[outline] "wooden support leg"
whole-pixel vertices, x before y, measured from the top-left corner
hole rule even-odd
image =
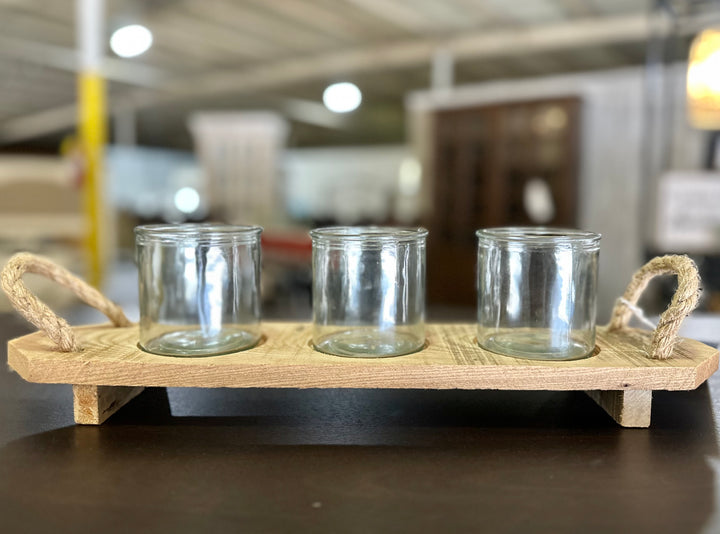
[[[630,390],[608,391],[593,390],[585,392],[598,404],[618,423],[623,427],[646,428],[650,426],[651,414],[652,391],[648,390]]]
[[[74,419],[77,424],[97,425],[101,424],[128,402],[143,391],[145,387],[74,385],[73,389]]]

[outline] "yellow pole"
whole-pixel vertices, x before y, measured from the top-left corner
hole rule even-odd
[[[82,71],[79,75],[79,137],[85,165],[84,172],[84,206],[86,221],[86,249],[88,269],[88,279],[92,285],[99,287],[103,278],[105,258],[102,217],[104,212],[103,173],[104,146],[106,141],[105,90],[105,82],[100,74]]]
[[[103,224],[104,206],[103,171],[104,147],[106,140],[107,125],[106,112],[106,89],[101,67],[104,48],[103,37],[104,0],[76,0],[76,12],[80,66],[78,77],[78,136],[81,151],[84,157],[84,209],[86,224],[86,242],[87,276],[90,283],[98,288],[101,284],[104,272],[106,252],[104,248]]]

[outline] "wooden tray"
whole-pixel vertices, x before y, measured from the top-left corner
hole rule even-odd
[[[477,345],[472,324],[436,324],[427,326],[428,342],[425,350],[401,357],[372,359],[344,358],[319,353],[310,346],[311,325],[301,323],[264,323],[264,340],[253,349],[227,355],[199,358],[183,358],[152,355],[137,348],[138,332],[136,326],[120,328],[109,325],[77,327],[73,329],[84,348],[82,352],[58,352],[52,341],[40,331],[11,341],[8,345],[8,364],[29,382],[74,384],[75,394],[75,418],[78,423],[99,424],[147,386],[179,387],[284,388],[390,388],[531,390],[585,390],[623,426],[649,427],[652,390],[691,390],[703,383],[718,367],[718,350],[693,340],[680,339],[670,360],[648,359],[646,348],[650,344],[652,332],[630,329],[609,333],[605,327],[598,328],[596,354],[590,358],[567,362],[544,362],[507,357],[487,351]]]
[[[316,352],[310,344],[311,325],[303,323],[264,323],[262,342],[250,350],[215,357],[185,358],[152,355],[137,348],[138,328],[130,323],[118,307],[63,269],[42,258],[21,255],[2,270],[2,285],[14,306],[42,330],[8,342],[8,364],[29,382],[73,384],[75,421],[81,424],[100,424],[146,387],[340,388],[494,389],[499,390],[578,390],[585,391],[623,427],[647,427],[650,423],[652,390],[691,390],[699,386],[718,369],[718,350],[693,340],[675,337],[683,318],[697,305],[699,279],[695,265],[686,257],[669,256],[653,260],[635,274],[623,298],[618,301],[609,326],[598,328],[595,354],[587,359],[565,362],[534,361],[507,357],[480,348],[476,342],[474,324],[428,324],[426,348],[416,353],[394,358],[344,358]],[[28,292],[20,280],[25,271],[40,272],[73,289],[84,300],[104,312],[116,325],[71,327]],[[680,284],[671,304],[653,332],[627,328],[634,304],[651,277],[665,273],[676,273]]]

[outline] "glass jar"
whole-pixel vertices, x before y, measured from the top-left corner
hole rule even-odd
[[[313,344],[318,351],[341,356],[374,357],[396,356],[421,350],[425,342],[424,316],[425,310],[425,246],[427,230],[384,227],[328,227],[311,231],[313,251]]]
[[[137,261],[139,272],[140,335],[139,344],[144,351],[167,356],[209,356],[239,351],[253,346],[260,340],[260,237],[262,229],[256,226],[238,226],[207,224],[160,225],[139,226],[135,229]]]
[[[597,276],[600,235],[595,233],[568,229],[561,229],[509,227],[478,230],[477,282],[478,294],[478,315],[477,340],[481,346],[493,352],[516,357],[540,360],[572,360],[591,356],[595,346]]]

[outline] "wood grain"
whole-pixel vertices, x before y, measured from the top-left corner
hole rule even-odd
[[[691,390],[704,382],[718,367],[718,350],[693,340],[683,339],[677,344],[672,360],[652,360],[645,356],[651,333],[637,330],[608,333],[604,327],[598,328],[596,355],[586,359],[568,362],[543,362],[506,357],[481,349],[475,341],[473,324],[427,325],[428,343],[424,350],[410,355],[385,359],[361,358],[343,358],[319,353],[310,346],[311,325],[304,323],[264,323],[264,341],[254,348],[243,352],[204,358],[178,358],[148,354],[137,348],[137,326],[116,329],[108,325],[75,327],[78,338],[85,350],[77,353],[58,353],[45,335],[36,333],[10,341],[8,347],[8,360],[11,367],[29,382],[119,386],[314,388],[399,388],[444,389],[553,390]]]
[[[622,426],[636,428],[646,428],[650,426],[651,418],[652,391],[642,390],[628,390],[624,391],[587,391],[586,393],[612,417],[617,422]]]
[[[105,386],[83,385],[73,385],[74,420],[77,424],[98,425],[102,423],[128,402],[143,391],[144,387]]]

